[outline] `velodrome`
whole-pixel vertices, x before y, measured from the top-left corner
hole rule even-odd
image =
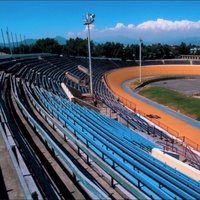
[[[171,199],[198,199],[200,195],[200,171],[199,157],[195,157],[189,149],[184,149],[184,155],[180,156],[184,161],[174,158],[184,145],[180,146],[172,146],[173,137],[146,121],[135,112],[142,110],[146,113],[155,114],[166,120],[168,116],[155,110],[149,110],[137,99],[132,99],[133,97],[123,90],[122,85],[125,81],[138,76],[138,63],[134,61],[127,61],[104,59],[92,59],[93,67],[93,77],[94,95],[97,101],[97,108],[93,98],[88,95],[89,87],[79,81],[90,78],[78,66],[88,66],[88,60],[84,57],[68,57],[51,54],[38,54],[27,56],[21,55],[15,58],[8,58],[0,60],[0,84],[1,88],[0,105],[0,130],[2,142],[0,151],[8,154],[7,158],[11,163],[12,168],[1,168],[2,176],[1,184],[8,194],[4,196],[9,198],[40,199],[46,198],[51,199]],[[199,74],[198,66],[191,66],[159,65],[142,67],[142,76],[151,76],[157,74],[180,74],[186,70],[185,74]],[[130,110],[116,97],[116,93],[120,93],[123,97],[129,99],[136,106],[136,110]],[[16,185],[9,182],[13,177],[9,169],[16,174],[15,181],[20,183],[21,193],[17,192]],[[169,149],[163,149],[161,143],[167,144]],[[173,166],[167,163],[173,161]],[[4,161],[0,156],[0,163]],[[175,129],[172,121],[171,127]],[[67,71],[71,76],[66,76]],[[115,94],[110,92],[110,88]]]

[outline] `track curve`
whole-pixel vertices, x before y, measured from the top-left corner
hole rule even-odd
[[[152,114],[160,117],[159,118],[158,121],[163,124],[173,129],[178,133],[178,137],[187,138],[191,143],[194,142],[193,147],[195,147],[195,142],[199,147],[200,143],[200,139],[199,135],[200,133],[200,129],[184,122],[184,121],[168,114],[163,111],[152,106],[142,101],[128,93],[124,90],[122,85],[126,81],[134,78],[138,78],[140,67],[129,67],[131,68],[126,68],[114,70],[109,72],[105,75],[105,79],[109,87],[116,95],[121,96],[128,100],[128,101],[133,102],[136,106],[136,111],[142,111],[149,115]],[[163,75],[195,75],[200,74],[200,67],[193,65],[158,65],[156,66],[146,66],[142,67],[142,76],[144,77],[148,76]]]

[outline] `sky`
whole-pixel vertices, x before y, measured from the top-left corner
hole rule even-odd
[[[27,38],[38,39],[49,37],[53,38],[57,36],[61,36],[67,39],[79,37],[83,38],[87,38],[87,31],[86,27],[83,23],[86,13],[90,13],[95,14],[95,20],[90,29],[91,39],[95,41],[95,39],[102,38],[127,37],[134,41],[141,37],[144,41],[161,42],[166,39],[171,40],[180,38],[195,37],[200,37],[200,1],[166,1],[164,0],[160,1],[156,0],[152,1],[136,1],[132,0],[126,1],[105,1],[75,1],[23,1],[6,1],[0,1],[0,27],[6,39],[6,33],[7,27],[10,34],[12,32],[13,36],[17,35],[19,41],[19,36]],[[2,34],[0,34],[0,42],[4,41],[3,40]]]

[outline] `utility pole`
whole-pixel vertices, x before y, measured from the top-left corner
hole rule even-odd
[[[7,32],[6,30],[8,42],[10,51],[10,55],[12,56],[12,49],[10,44],[10,40],[8,28],[7,27]]]
[[[26,46],[26,39],[24,34],[24,43]]]
[[[16,41],[16,45],[18,48],[18,44],[17,35],[15,32]]]
[[[13,46],[13,50],[14,48],[14,44],[13,35],[11,31],[12,42]]]
[[[142,38],[139,38],[139,44],[140,42],[139,49],[139,57],[140,63],[140,67],[139,71],[141,72],[139,72],[140,84],[141,82],[142,71],[141,66],[141,48]]]
[[[4,49],[6,47],[5,42],[3,31],[1,28],[1,30],[2,36],[4,45]]]

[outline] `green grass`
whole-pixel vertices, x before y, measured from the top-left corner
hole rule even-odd
[[[200,99],[195,98],[187,96],[171,90],[165,88],[152,86],[147,86],[140,91],[139,94],[160,104],[167,106],[172,109],[178,111],[199,121],[200,121]]]
[[[143,77],[142,76],[141,82],[137,79],[129,83],[128,87],[132,90],[134,89],[141,84],[148,81],[162,78],[165,79],[163,78],[168,78],[172,77],[170,78],[178,77],[180,76],[176,76],[172,75],[174,76],[170,75],[156,75],[158,76]]]

